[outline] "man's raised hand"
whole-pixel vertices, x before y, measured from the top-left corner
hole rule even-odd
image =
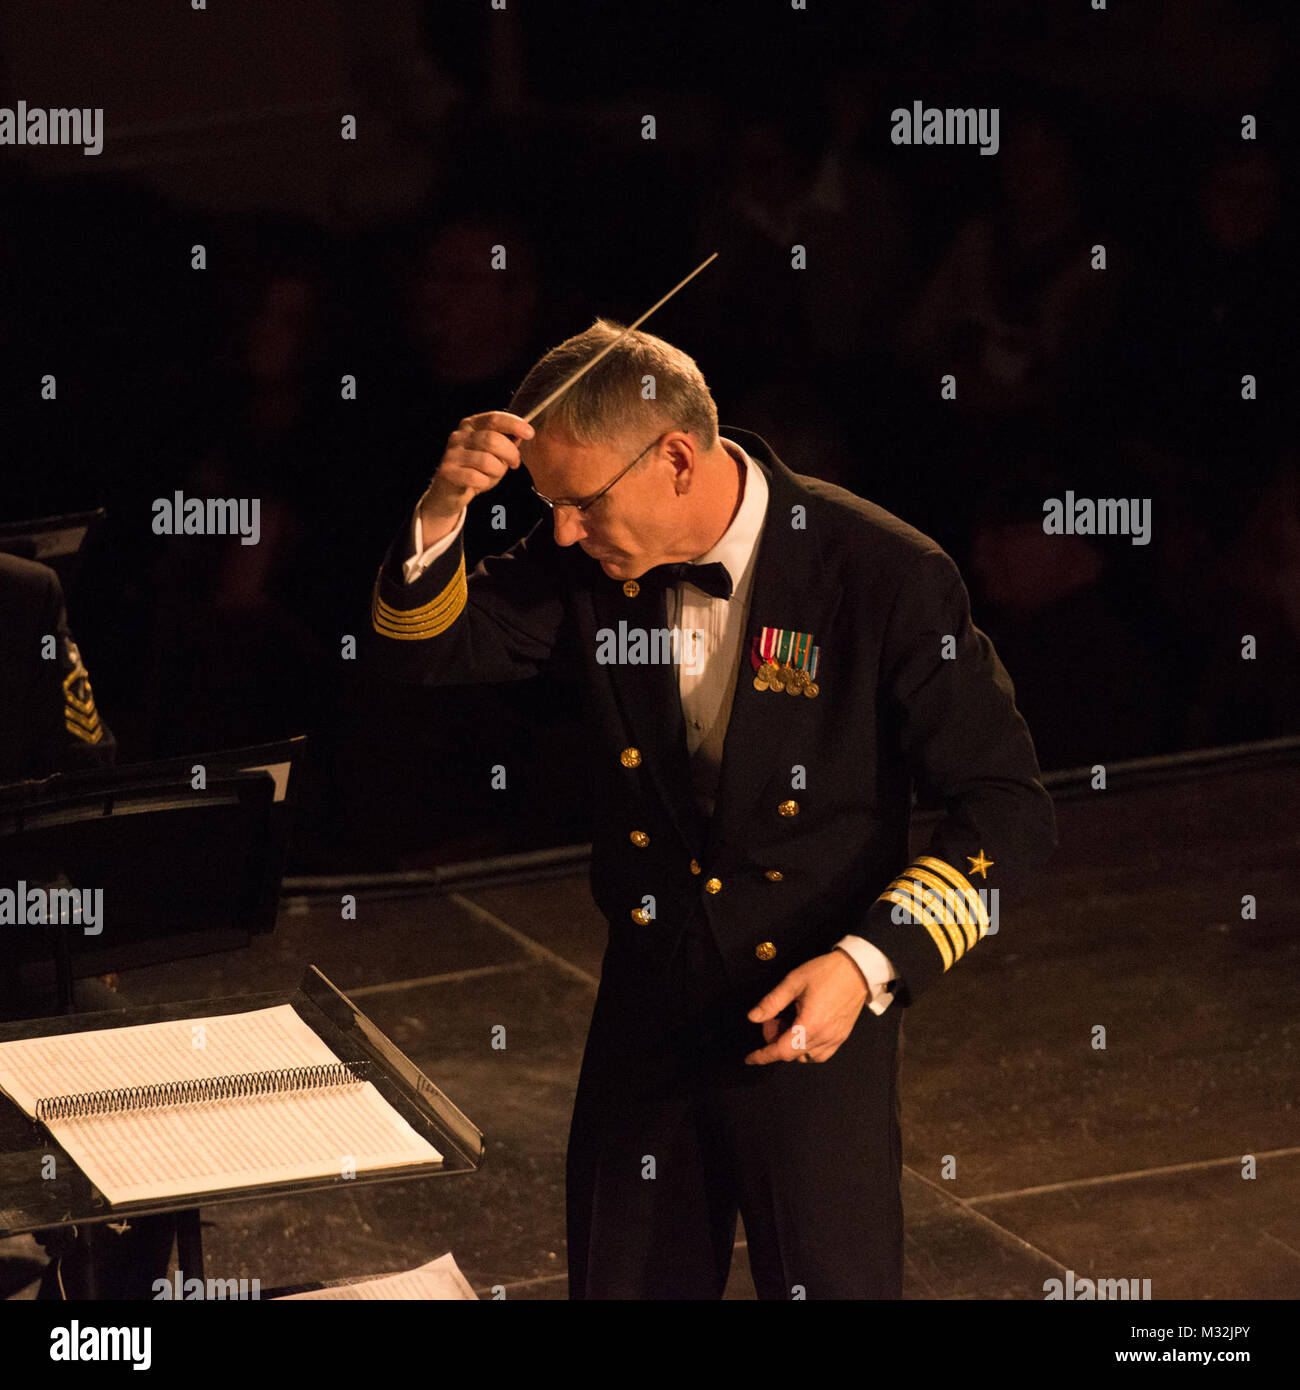
[[[462,511],[474,497],[495,487],[508,470],[519,467],[521,462],[517,441],[534,437],[534,428],[521,417],[505,411],[489,411],[464,418],[451,434],[432,480],[420,503],[420,515],[424,544],[429,546],[452,531]]]

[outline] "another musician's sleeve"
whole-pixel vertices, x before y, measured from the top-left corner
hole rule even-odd
[[[114,763],[117,750],[114,735],[98,710],[89,675],[78,646],[71,636],[61,585],[55,572],[46,568],[47,583],[42,599],[43,614],[38,637],[39,649],[30,654],[37,693],[32,703],[32,735],[29,765],[37,776],[59,771],[71,771]]]
[[[458,532],[452,544],[409,583],[405,574],[414,549],[410,525],[403,528],[388,551],[372,590],[368,652],[371,667],[393,680],[428,686],[524,680],[550,668],[567,636],[565,586],[561,553],[545,518],[531,532],[502,555],[487,557],[467,575],[462,533]]]
[[[1000,916],[1057,847],[1054,807],[1043,785],[1030,733],[1015,704],[1013,684],[987,636],[972,624],[967,590],[951,557],[938,549],[918,554],[902,584],[889,619],[882,662],[882,699],[889,708],[918,793],[945,810],[927,849],[885,887],[866,912],[858,933],[885,953],[902,974],[901,1003],[909,1003],[999,927]]]

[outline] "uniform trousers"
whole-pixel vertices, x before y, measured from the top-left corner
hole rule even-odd
[[[898,1083],[902,1008],[895,1002],[879,1017],[864,1007],[850,1036],[828,1061],[745,1066],[743,1057],[764,1044],[762,1029],[744,1016],[758,1002],[731,989],[707,919],[701,910],[680,932],[664,967],[607,950],[573,1112],[566,1167],[570,1299],[721,1299],[728,1278],[739,1215],[743,1218],[754,1282],[760,1299],[898,1299],[902,1288],[901,1140]],[[652,924],[661,944],[668,933]]]

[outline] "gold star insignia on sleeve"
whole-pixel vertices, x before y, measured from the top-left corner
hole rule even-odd
[[[970,870],[972,874],[978,873],[982,878],[987,878],[987,869],[994,866],[994,861],[985,858],[981,847],[978,853],[978,857],[966,856],[971,866]]]

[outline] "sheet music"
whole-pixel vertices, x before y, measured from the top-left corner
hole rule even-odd
[[[439,1159],[443,1157],[390,1106],[370,1082],[305,1092],[176,1106],[50,1122],[50,1132],[111,1203],[206,1192],[313,1177],[341,1176],[347,1166],[353,1173]]]
[[[0,1044],[0,1088],[34,1118],[36,1099],[141,1085],[335,1062],[340,1060],[289,1004],[242,1013],[17,1040]]]
[[[396,1300],[400,1299],[437,1300],[477,1300],[477,1295],[457,1266],[452,1254],[448,1253],[414,1270],[383,1277],[285,1296],[275,1301],[312,1300]]]
[[[408,1124],[369,1081],[299,1092],[159,1107],[49,1122],[50,1132],[111,1203],[118,1203],[334,1175],[440,1160],[443,1156]],[[289,1005],[239,1014],[0,1043],[0,1087],[34,1117],[37,1098],[147,1084],[333,1062],[340,1060]]]

